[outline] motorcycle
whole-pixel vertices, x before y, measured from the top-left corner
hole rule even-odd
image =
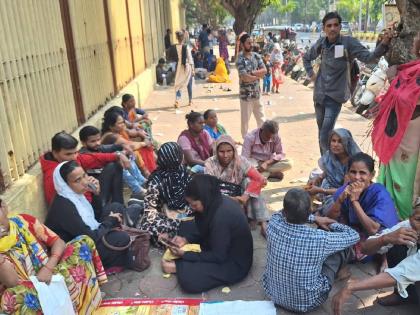
[[[356,86],[351,96],[350,100],[353,107],[358,107],[360,104],[360,99],[362,96],[364,92],[366,85],[367,82],[370,77],[375,66],[367,65],[362,63],[358,61],[360,71],[358,80],[356,84]]]
[[[360,98],[357,105],[356,113],[363,115],[365,111],[366,111],[378,105],[375,99],[385,89],[387,89],[387,76],[386,72],[388,68],[388,63],[384,57],[381,58],[376,67],[367,81],[364,88],[363,93]]]

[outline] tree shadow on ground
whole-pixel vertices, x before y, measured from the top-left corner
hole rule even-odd
[[[299,183],[299,184],[294,185],[292,186],[282,187],[264,188],[262,192],[265,199],[268,204],[270,204],[276,202],[282,202],[287,191],[293,188],[302,188],[304,184]],[[275,209],[276,211],[280,209]]]
[[[299,114],[291,116],[277,116],[271,119],[279,123],[290,123],[307,120],[311,119],[315,119],[315,113],[306,113],[302,114]]]
[[[193,99],[214,99],[216,98],[239,99],[239,94],[237,93],[233,94],[227,94],[221,95],[217,94],[212,94],[196,97]]]

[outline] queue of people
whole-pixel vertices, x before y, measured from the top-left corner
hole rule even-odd
[[[418,193],[418,142],[416,152],[412,140],[417,140],[418,102],[420,91],[418,80],[420,69],[418,60],[400,67],[375,121],[373,138],[382,163],[380,182],[375,183],[375,162],[371,156],[362,152],[349,130],[334,127],[342,102],[346,100],[347,84],[343,70],[348,62],[335,63],[331,56],[334,45],[344,45],[347,53],[368,61],[385,52],[390,38],[385,38],[374,53],[365,52],[356,41],[339,36],[340,15],[328,12],[323,21],[327,37],[318,41],[306,56],[308,71],[311,75],[309,62],[319,54],[324,57],[316,81],[314,96],[321,154],[319,165],[321,172],[311,177],[306,187],[289,189],[284,198],[283,209],[270,216],[262,191],[268,180],[281,180],[294,163],[286,157],[276,120],[265,120],[260,97],[259,79],[267,77],[267,68],[281,65],[277,44],[264,60],[252,50],[251,38],[246,33],[239,38],[243,48],[237,62],[240,81],[241,131],[244,140],[241,148],[220,123],[215,110],[209,109],[203,113],[192,111],[186,115],[186,129],[180,132],[176,142],[157,143],[153,138],[152,123],[145,111],[136,108],[134,95],[124,94],[121,106],[113,106],[104,113],[101,130],[88,125],[79,132],[81,148],[77,139],[63,130],[51,138],[51,150],[40,157],[45,197],[49,207],[44,225],[29,214],[8,217],[8,206],[0,199],[0,308],[6,314],[24,314],[28,307],[36,313],[42,312],[36,291],[29,278],[34,275],[42,282],[49,283],[53,274],[62,274],[75,310],[79,314],[90,314],[101,302],[100,285],[107,281],[107,275],[130,268],[129,257],[130,236],[123,226],[147,233],[153,246],[166,249],[161,261],[162,272],[175,273],[181,288],[188,293],[200,293],[216,287],[236,284],[247,276],[253,264],[253,239],[251,231],[258,224],[267,242],[267,257],[262,283],[265,294],[277,305],[293,312],[308,312],[326,302],[336,279],[348,278],[347,263],[364,263],[380,257],[382,263],[380,273],[370,278],[349,281],[333,298],[334,314],[339,315],[343,304],[354,291],[395,286],[393,294],[378,300],[384,306],[420,302],[419,270],[420,200]],[[185,40],[188,32],[177,32],[177,45],[171,46],[169,29],[164,46],[176,48],[175,107],[179,106],[180,90],[187,87],[191,104],[194,61]],[[391,110],[404,112],[404,121],[399,120],[397,141],[391,138],[387,124]],[[200,39],[203,52],[210,53],[209,32],[203,29]],[[342,95],[326,86],[332,68]],[[258,128],[248,132],[248,122],[252,111],[256,117]],[[399,171],[411,176],[397,189]],[[418,34],[413,45],[416,56],[420,57],[420,38]],[[408,87],[416,99],[410,101],[409,109],[405,108]],[[214,75],[226,78],[228,69],[216,70]],[[129,202],[122,192],[124,184],[130,188]],[[220,66],[227,57],[222,44]],[[318,199],[322,205],[315,207],[312,199]],[[400,189],[408,189],[408,197]],[[377,148],[384,143],[390,146]]]

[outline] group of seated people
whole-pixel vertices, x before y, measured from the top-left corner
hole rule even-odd
[[[260,127],[247,134],[242,145],[233,139],[218,121],[216,111],[209,109],[203,114],[192,111],[186,115],[187,129],[181,132],[176,142],[168,142],[158,145],[153,139],[150,120],[145,112],[136,108],[134,96],[125,94],[121,106],[113,106],[104,113],[102,131],[93,126],[82,127],[79,134],[82,146],[78,151],[78,140],[63,131],[52,137],[51,151],[41,156],[45,196],[49,207],[44,225],[30,215],[7,216],[7,207],[0,199],[0,303],[2,312],[22,314],[29,309],[35,313],[41,311],[36,291],[29,277],[35,275],[41,281],[49,283],[53,274],[62,274],[68,287],[75,311],[79,313],[88,313],[96,308],[101,300],[99,285],[106,281],[106,275],[128,268],[128,249],[120,250],[130,244],[130,236],[119,227],[124,224],[149,233],[152,245],[167,249],[161,261],[164,273],[175,273],[181,288],[190,293],[200,293],[218,286],[235,284],[247,276],[253,262],[253,242],[251,230],[256,223],[261,224],[261,234],[267,238],[267,262],[263,277],[263,287],[268,297],[279,306],[295,312],[306,312],[314,309],[326,301],[335,279],[347,276],[345,267],[348,262],[368,262],[380,254],[382,271],[372,278],[351,281],[333,297],[334,312],[338,315],[343,304],[354,291],[397,285],[395,293],[379,300],[382,305],[393,305],[404,302],[419,302],[420,256],[418,249],[420,226],[420,201],[415,205],[410,220],[400,222],[391,197],[383,185],[374,183],[374,161],[369,155],[362,153],[347,129],[335,129],[330,135],[330,149],[318,160],[322,173],[312,177],[304,189],[289,189],[284,198],[284,209],[270,216],[262,191],[268,180],[281,180],[293,163],[285,157],[277,122],[268,120]],[[131,189],[130,199],[124,203],[123,184]],[[315,207],[313,199],[318,199],[322,206]]]
[[[267,263],[263,278],[263,286],[268,297],[281,307],[296,312],[308,312],[318,307],[326,301],[335,279],[344,279],[350,276],[346,264],[350,262],[369,262],[379,257],[379,275],[361,280],[350,280],[333,298],[333,310],[335,315],[340,315],[344,304],[354,291],[397,286],[395,293],[378,299],[378,303],[385,306],[420,302],[420,275],[419,271],[420,257],[418,250],[420,227],[420,199],[414,204],[412,214],[409,220],[400,222],[391,196],[383,185],[373,182],[375,174],[374,161],[369,155],[361,152],[347,129],[334,129],[330,136],[330,149],[320,158],[319,163],[322,173],[310,179],[305,189],[291,189],[285,194],[283,211],[273,214],[267,227]],[[323,203],[317,207],[313,202],[315,198]]]

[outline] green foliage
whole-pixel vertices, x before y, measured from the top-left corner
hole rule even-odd
[[[290,0],[288,1],[283,3],[283,1],[276,1],[276,3],[273,3],[273,7],[281,14],[292,12],[297,8],[298,8],[298,4],[296,0]],[[301,0],[300,2],[302,2]]]
[[[212,27],[216,27],[222,25],[224,21],[230,14],[224,9],[219,0],[183,0],[186,8],[186,19],[187,25],[195,25],[204,23],[208,23]]]

